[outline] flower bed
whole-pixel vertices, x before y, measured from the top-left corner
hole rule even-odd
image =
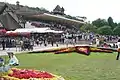
[[[88,46],[76,46],[76,52],[81,54],[90,55],[90,47]]]
[[[55,54],[59,54],[64,53],[74,52],[75,51],[75,47],[70,47],[66,48],[62,48],[56,51],[55,50]]]
[[[55,52],[65,48],[52,48],[54,49],[50,49],[37,51],[28,52],[31,53],[42,53]]]
[[[0,80],[63,80],[65,79],[60,76],[55,75],[47,72],[45,71],[34,70],[28,69],[21,69],[13,68],[9,70],[8,73],[9,74],[2,74],[2,77],[0,77]]]
[[[90,52],[101,52],[112,53],[114,51],[111,49],[103,48],[91,47],[90,50]]]
[[[100,52],[109,53],[116,52],[120,52],[120,50],[118,50],[110,48],[103,48],[105,47],[101,48],[99,47],[85,46],[73,46],[75,47],[70,47],[60,48],[56,48],[44,50],[38,51],[33,52],[35,51],[31,52],[28,53],[45,53],[52,52],[56,54],[61,54],[73,52],[77,52],[77,53],[86,55],[90,55],[91,52]]]

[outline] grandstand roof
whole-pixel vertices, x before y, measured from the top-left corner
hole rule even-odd
[[[65,24],[69,24],[72,25],[70,24],[79,25],[84,24],[84,22],[82,21],[80,21],[72,19],[67,18],[59,15],[55,15],[47,13],[41,13],[43,14],[30,15],[32,16],[28,15],[29,16],[26,15],[27,18],[36,19],[45,21],[44,20],[50,21],[57,22]]]
[[[56,15],[49,13],[38,12],[31,10],[30,10],[26,7],[20,7],[20,9],[15,9],[15,7],[10,5],[11,4],[5,4],[1,6],[0,11],[0,21],[3,25],[5,28],[9,30],[9,29],[12,30],[22,27],[19,25],[19,20],[21,17],[26,19],[29,20],[34,20],[41,21],[39,20],[44,21],[48,21],[62,24],[73,25],[80,25],[84,24],[84,21],[82,21],[71,19],[64,17],[64,15],[60,16],[62,15]]]

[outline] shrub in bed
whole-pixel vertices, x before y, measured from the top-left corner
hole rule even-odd
[[[104,48],[91,47],[90,48],[90,52],[101,52],[112,53],[114,51],[112,49]]]

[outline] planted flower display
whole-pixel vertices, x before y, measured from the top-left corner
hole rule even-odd
[[[90,55],[90,47],[88,46],[76,46],[76,52],[81,54]]]
[[[92,52],[101,52],[112,53],[114,51],[111,49],[103,48],[91,47],[90,50]]]
[[[45,71],[34,70],[28,69],[21,69],[13,68],[8,71],[8,74],[2,75],[2,77],[0,77],[0,80],[63,80],[65,79],[60,76],[55,75],[47,72]]]
[[[56,51],[55,54],[59,54],[64,53],[74,52],[75,51],[75,47],[69,47],[67,48],[63,48]]]
[[[99,47],[85,46],[75,46],[71,47],[60,48],[56,48],[45,50],[39,51],[33,52],[35,51],[31,52],[27,52],[30,53],[45,53],[52,52],[56,54],[61,54],[73,52],[77,52],[77,53],[86,55],[90,55],[91,52],[100,52],[111,53],[115,52],[120,51],[120,50],[118,50],[110,48],[106,48],[102,47],[104,48]]]
[[[25,69],[11,68],[12,67],[16,65],[13,65],[5,64],[5,60],[2,58],[0,58],[0,80],[63,80],[65,79],[60,76],[55,75],[51,73],[44,71],[35,70],[31,69]]]

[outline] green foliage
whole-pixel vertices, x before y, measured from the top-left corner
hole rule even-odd
[[[113,33],[113,32],[110,26],[104,26],[99,28],[98,27],[97,31],[99,34],[104,35],[112,35]]]
[[[56,55],[52,53],[46,53],[28,54],[18,54],[17,57],[19,58],[20,64],[19,68],[31,69],[35,69],[43,71],[47,71],[57,75],[59,75],[65,78],[65,80],[120,80],[120,75],[119,77],[120,71],[119,72],[120,66],[120,62],[115,60],[116,56],[116,53],[111,54],[105,53],[100,53],[96,52],[98,53],[91,53],[91,55],[89,56],[87,56],[75,53],[62,54]]]
[[[116,26],[113,31],[114,35],[119,35],[120,37],[120,26]]]
[[[120,23],[118,23],[117,26],[120,26]]]
[[[87,23],[83,25],[80,29],[81,31],[86,32],[96,32],[97,27],[89,23]]]
[[[71,19],[77,20],[80,21],[84,21],[82,20],[70,15],[64,15],[64,17]]]
[[[115,27],[119,25],[115,22],[114,25]]]
[[[50,12],[48,10],[42,7],[41,8],[37,7],[28,7],[29,9],[34,10],[40,12]]]
[[[102,27],[103,26],[108,25],[108,22],[104,19],[99,19],[101,18],[98,19],[94,21],[92,21],[92,24],[96,26],[98,28]]]
[[[114,29],[116,25],[113,21],[112,17],[109,17],[108,20],[109,27],[110,25],[112,29]]]
[[[98,29],[97,29],[97,32],[98,34],[102,34],[102,35],[111,35],[114,34],[114,35],[120,35],[120,33],[119,33],[120,30],[118,26],[120,26],[120,23],[117,24],[116,22],[114,23],[112,17],[109,17],[107,20],[107,21],[105,19],[101,19],[100,18],[92,22],[93,25],[96,26]],[[117,26],[117,27],[116,27]]]
[[[9,75],[8,74],[8,72],[0,72],[0,77],[3,76]]]

